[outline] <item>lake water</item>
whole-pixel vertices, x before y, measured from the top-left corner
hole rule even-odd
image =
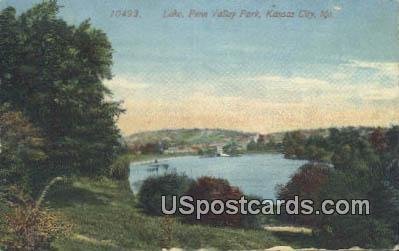
[[[230,182],[231,185],[239,187],[241,191],[248,195],[255,195],[264,199],[275,199],[275,188],[277,184],[285,184],[293,173],[302,165],[307,161],[284,159],[283,155],[279,154],[253,154],[236,157],[203,158],[196,156],[189,156],[173,158],[174,159],[159,160],[158,165],[150,164],[131,164],[130,169],[130,176],[129,180],[134,193],[137,193],[143,181],[150,176],[155,175],[161,175],[165,173],[175,172],[186,175],[192,178],[197,178],[203,176],[209,176],[226,179]]]

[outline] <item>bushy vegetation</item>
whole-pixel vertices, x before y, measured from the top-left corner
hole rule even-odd
[[[185,194],[191,185],[191,183],[194,181],[184,175],[180,175],[174,173],[170,174],[166,174],[158,177],[156,176],[147,178],[142,185],[139,192],[138,200],[141,208],[147,213],[153,215],[162,215],[162,201],[161,199],[163,195],[166,196],[166,208],[168,209],[172,207],[172,196],[181,196]]]
[[[129,177],[130,169],[129,169],[132,158],[130,155],[126,154],[118,157],[110,166],[109,170],[109,174],[108,176],[113,179],[120,180],[127,180]]]
[[[224,146],[223,147],[223,152],[231,156],[236,156],[240,155],[244,153],[244,149],[242,149],[242,148],[238,143],[233,141],[229,143]]]
[[[215,156],[217,152],[217,148],[215,147],[203,147],[205,148],[201,148],[198,150],[198,154],[202,156]]]
[[[398,207],[392,202],[396,199],[391,189],[385,186],[383,178],[375,173],[368,170],[361,170],[350,173],[346,171],[336,170],[329,178],[329,182],[323,187],[319,195],[319,200],[327,198],[335,200],[344,199],[366,199],[370,201],[370,215],[322,215],[315,218],[319,225],[319,230],[318,234],[323,244],[331,248],[336,248],[347,247],[355,245],[370,248],[389,248],[393,246],[398,239],[397,233],[397,221],[399,214]]]
[[[45,188],[38,199],[34,200],[14,186],[7,195],[9,198],[8,203],[11,205],[7,208],[1,208],[0,213],[4,216],[1,229],[0,230],[0,247],[2,246],[7,250],[26,250],[30,251],[39,250],[50,250],[52,242],[57,238],[65,236],[69,233],[70,226],[64,222],[55,214],[49,210],[46,206],[42,205],[43,201],[51,186],[61,179],[57,177],[50,182]]]
[[[257,139],[256,140],[252,139],[247,145],[247,151],[250,152],[273,152],[280,151],[281,149],[281,143],[276,143],[276,141],[274,137],[273,136],[269,136],[269,138],[267,141],[265,135],[259,135]]]
[[[227,180],[214,178],[210,177],[201,177],[194,182],[187,192],[194,200],[208,200],[206,201],[220,200],[224,201],[231,200],[239,200],[243,195],[241,191],[237,188],[231,186]],[[187,217],[193,222],[198,222],[207,224],[215,226],[234,226],[236,227],[241,225],[241,218],[239,214],[230,215],[226,213],[223,213],[219,215],[216,215],[211,212],[207,214],[202,216],[200,221],[196,220],[194,215],[188,215]]]
[[[332,248],[341,248],[355,245],[365,247],[389,248],[399,240],[397,222],[399,215],[399,143],[399,127],[395,126],[388,129],[377,128],[372,130],[363,130],[354,128],[332,129],[327,137],[316,136],[306,138],[300,132],[288,133],[284,140],[285,153],[287,157],[294,157],[312,160],[316,162],[304,166],[298,170],[287,184],[279,188],[279,197],[286,199],[291,198],[295,195],[314,200],[317,206],[324,199],[338,200],[343,199],[366,199],[370,201],[370,215],[304,215],[298,215],[282,216],[283,220],[293,223],[297,223],[316,227],[318,236],[322,244]],[[314,158],[316,152],[323,152],[322,157]],[[326,166],[317,162],[321,161],[328,162],[331,164]]]
[[[315,208],[320,209],[321,197],[320,199],[321,190],[328,181],[330,174],[333,170],[326,166],[321,164],[305,164],[292,176],[288,183],[278,188],[278,198],[286,200],[294,200],[296,195],[302,200],[311,200],[315,203]],[[279,218],[285,221],[295,224],[312,226],[313,227],[320,227],[319,217],[315,215],[290,215],[284,214]]]
[[[210,177],[201,177],[194,181],[186,176],[173,173],[160,176],[154,176],[146,179],[140,189],[138,198],[139,206],[143,209],[145,213],[152,215],[162,215],[161,208],[161,196],[166,195],[166,209],[172,209],[172,196],[177,196],[176,206],[179,207],[179,197],[185,195],[191,196],[194,200],[208,200],[206,201],[220,200],[224,201],[231,200],[238,200],[244,195],[238,188],[231,186],[227,180]],[[260,222],[257,216],[251,215],[243,215],[237,214],[231,215],[224,213],[217,215],[210,213],[202,216],[201,220],[197,220],[195,214],[189,215],[181,215],[184,222],[197,224],[199,223],[214,226],[222,226],[248,228],[260,228]],[[245,196],[248,200],[250,197]]]
[[[44,148],[44,141],[38,129],[31,124],[21,112],[10,111],[9,106],[3,105],[0,109],[0,168],[0,186],[4,189],[10,186],[18,184],[19,188],[26,193],[31,194],[38,191],[43,185],[43,178],[40,177],[40,173],[45,172],[44,163],[48,156],[47,155]]]

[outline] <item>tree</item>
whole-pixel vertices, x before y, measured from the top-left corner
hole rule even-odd
[[[0,107],[0,186],[18,185],[26,192],[31,190],[35,190],[33,186],[40,186],[40,178],[38,173],[41,169],[41,164],[47,157],[44,151],[44,141],[39,132],[22,114],[21,112],[14,112],[9,110],[9,107],[5,106]]]
[[[270,136],[269,141],[266,145],[268,149],[275,149],[277,145],[276,140],[273,136]]]
[[[140,146],[140,149],[141,153],[146,154],[162,154],[163,152],[163,151],[162,147],[160,143],[147,143],[144,145]]]
[[[366,248],[387,248],[393,245],[395,230],[397,223],[394,219],[398,217],[397,209],[394,209],[391,199],[393,194],[387,187],[381,176],[377,173],[369,169],[352,169],[350,172],[337,170],[330,175],[328,181],[321,191],[319,197],[323,199],[327,198],[335,201],[344,199],[349,201],[353,199],[361,200],[365,199],[369,201],[370,209],[370,215],[352,215],[353,214],[341,215],[336,214],[328,215],[319,215],[321,225],[319,235],[321,242],[330,248],[334,249],[352,246],[360,246]]]
[[[255,140],[251,139],[251,140],[247,145],[247,151],[256,151],[257,149],[257,142],[256,144]]]
[[[305,135],[300,131],[292,131],[294,132],[289,132],[285,133],[283,140],[284,153],[286,157],[291,158],[303,158],[305,153],[305,148],[304,150],[305,142]]]
[[[327,183],[330,175],[333,170],[328,167],[324,165],[318,164],[306,164],[301,166],[297,172],[291,177],[287,184],[277,187],[278,198],[286,200],[293,200],[297,195],[301,201],[302,200],[309,199],[313,201],[315,207],[320,207],[321,202],[322,198],[320,198],[320,192],[325,184]],[[282,219],[289,221],[292,223],[296,223],[308,225],[315,227],[319,227],[320,223],[319,217],[316,215],[282,215]]]
[[[388,146],[395,158],[399,158],[399,126],[393,126],[387,131],[386,135]]]
[[[378,152],[381,153],[387,148],[387,141],[383,130],[381,129],[383,128],[378,128],[374,130],[369,137],[369,141]]]
[[[77,26],[69,25],[57,17],[59,10],[58,2],[49,0],[37,5],[18,16],[13,8],[9,7],[0,12],[0,34],[2,38],[0,45],[0,103],[9,102],[15,110],[19,110],[42,132],[48,157],[46,165],[56,173],[69,174],[73,172],[88,175],[105,174],[109,165],[116,156],[120,146],[120,134],[115,122],[122,111],[117,103],[109,101],[108,96],[112,93],[103,85],[102,80],[111,78],[112,49],[106,35],[100,30],[91,27],[89,20],[85,21]]]
[[[240,154],[241,152],[242,154],[242,152],[239,145],[235,142],[234,141],[224,146],[223,147],[223,152],[232,156],[236,156]]]

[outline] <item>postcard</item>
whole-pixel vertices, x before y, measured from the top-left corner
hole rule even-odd
[[[55,0],[0,0],[0,250],[297,250],[380,249],[399,250],[399,79],[398,0]]]

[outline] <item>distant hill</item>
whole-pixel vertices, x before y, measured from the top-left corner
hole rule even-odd
[[[252,133],[232,130],[220,129],[198,129],[169,129],[136,133],[126,137],[124,139],[128,146],[144,145],[148,143],[167,142],[169,146],[186,146],[201,145],[225,143],[231,142],[233,141],[242,145],[246,145],[248,142],[256,137],[259,133]],[[306,137],[313,135],[319,135],[325,137],[329,135],[329,129],[306,129],[300,130]],[[277,133],[264,134],[266,140],[273,138],[274,143],[281,143],[286,132],[277,132]],[[372,131],[372,127],[357,127],[361,134],[368,134]]]
[[[246,144],[248,142],[257,134],[255,133],[250,133],[231,130],[217,129],[168,129],[166,130],[152,131],[133,134],[125,138],[126,143],[129,145],[143,145],[148,143],[161,142],[159,141],[167,142],[172,146],[186,146],[199,145],[220,143],[224,143],[234,141],[238,143]]]

